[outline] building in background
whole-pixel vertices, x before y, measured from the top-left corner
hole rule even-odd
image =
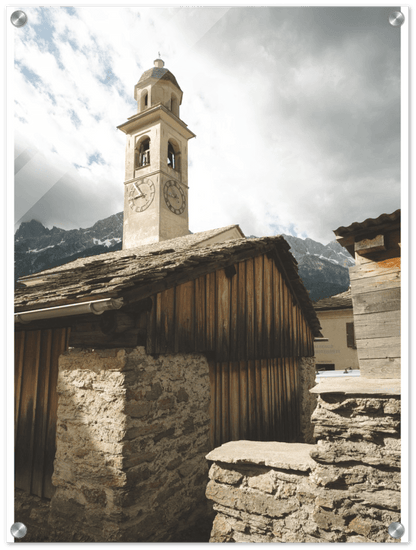
[[[345,292],[320,300],[314,304],[314,307],[321,325],[324,338],[329,341],[316,341],[315,346],[316,369],[320,371],[325,370],[343,370],[358,369],[358,358],[354,330],[353,307],[350,289]]]

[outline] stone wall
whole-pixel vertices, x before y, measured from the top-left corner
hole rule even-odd
[[[51,502],[50,527],[58,531],[64,523],[68,528],[61,541],[74,541],[75,533],[84,534],[94,541],[159,542],[188,540],[189,532],[202,521],[212,519],[204,494],[208,469],[204,457],[209,448],[209,370],[206,358],[196,354],[152,357],[146,355],[144,348],[139,347],[131,350],[70,350],[61,356],[59,361],[57,444],[53,480],[56,490]]]
[[[214,503],[215,516],[210,542],[398,542],[387,533],[391,522],[400,521],[400,381],[363,380],[350,378],[342,381],[327,379],[312,390],[319,395],[317,407],[312,417],[315,427],[316,445],[269,442],[230,442],[209,453],[206,458],[212,462],[206,494]]]
[[[317,401],[316,395],[311,393],[310,391],[316,384],[316,370],[315,365],[316,361],[316,357],[301,357],[299,360],[299,372],[301,393],[300,398],[300,420],[302,441],[306,443],[314,443],[315,441],[313,430],[313,425],[311,422],[311,417],[313,412],[316,407]]]

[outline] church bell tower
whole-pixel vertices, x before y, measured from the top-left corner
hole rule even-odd
[[[179,108],[182,102],[183,93],[173,74],[164,67],[164,63],[160,58],[154,61],[154,67],[144,72],[135,87],[134,94],[138,106],[137,113],[118,127],[127,137],[125,164],[123,249],[128,249],[189,234],[188,207],[188,140],[195,136],[179,116]]]

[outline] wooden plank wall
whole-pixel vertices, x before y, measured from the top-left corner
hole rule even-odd
[[[58,371],[58,356],[67,349],[70,329],[66,328],[18,331],[15,336],[15,482],[17,487],[29,493],[40,497],[51,498],[54,492],[54,488],[51,481],[55,454],[55,446],[57,407],[57,394],[56,390]]]
[[[362,376],[369,378],[400,378],[400,363],[401,351],[400,326],[401,308],[400,304],[401,288],[400,249],[398,244],[400,237],[399,231],[388,237],[389,248],[385,251],[366,257],[360,257],[356,266],[350,269],[350,276],[354,315],[354,325],[358,357]]]
[[[312,332],[273,259],[265,255],[236,263],[233,269],[221,269],[159,293],[153,297],[154,303],[149,316],[147,352],[151,354],[189,352],[214,352],[216,361],[221,362],[268,358],[312,356],[314,352]]]
[[[263,359],[234,362],[211,362],[210,367],[211,401],[211,432],[210,436],[212,449],[230,440],[247,440],[299,442],[300,434],[299,374],[298,358]]]

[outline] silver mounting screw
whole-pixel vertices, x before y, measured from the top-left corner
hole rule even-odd
[[[389,23],[393,26],[400,26],[404,23],[405,19],[405,18],[402,12],[398,11],[393,11],[389,16]]]
[[[22,538],[26,535],[27,531],[27,528],[23,523],[19,522],[15,522],[11,527],[11,533],[13,537],[18,538]]]
[[[25,25],[27,21],[27,17],[26,13],[20,10],[16,10],[18,11],[13,12],[10,19],[11,19],[11,23],[16,27],[21,27]]]
[[[397,522],[393,522],[388,526],[388,531],[391,537],[396,539],[400,539],[403,535],[405,531],[404,527],[401,523]]]

